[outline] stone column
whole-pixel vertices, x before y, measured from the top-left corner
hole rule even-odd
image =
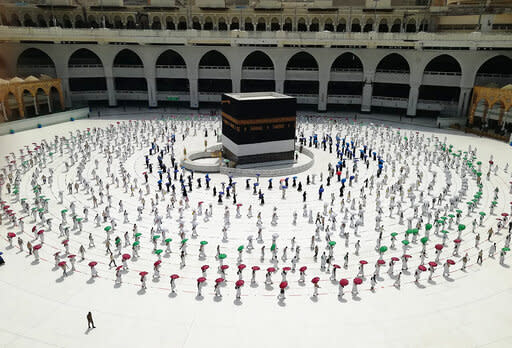
[[[457,116],[462,117],[466,115],[468,107],[470,97],[472,89],[471,87],[461,87],[460,92],[457,111]]]
[[[419,85],[411,85],[410,88],[408,102],[407,112],[407,116],[416,116],[417,106],[419,94]]]
[[[66,108],[70,108],[72,106],[72,102],[70,89],[69,84],[69,77],[65,76],[67,77],[61,77],[63,93],[64,93],[65,106]]]
[[[279,93],[283,94],[284,92],[284,81],[285,80],[279,79],[275,81],[275,89],[277,93]]]
[[[189,80],[190,100],[190,108],[197,109],[199,108],[198,87],[198,79],[196,78],[190,78]]]
[[[327,109],[327,100],[328,86],[329,78],[327,77],[320,77],[319,81],[318,102],[318,111],[326,111]]]
[[[106,79],[107,90],[108,98],[108,102],[110,107],[116,107],[117,105],[116,93],[115,88],[115,81],[113,76],[107,76]]]
[[[48,105],[49,113],[52,113],[52,107],[50,97],[51,96],[47,95],[47,101]]]
[[[39,110],[38,106],[37,97],[35,94],[33,97],[33,102],[36,116],[37,115],[39,115]]]
[[[147,80],[148,102],[149,107],[157,107],[158,105],[157,101],[156,80],[154,76],[149,76],[145,79]]]
[[[361,112],[367,113],[371,112],[372,96],[373,86],[371,82],[365,82],[363,86],[362,98],[361,105]]]

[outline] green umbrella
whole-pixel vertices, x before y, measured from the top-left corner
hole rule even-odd
[[[328,245],[329,243],[329,246],[335,246],[336,244],[336,242],[334,241],[329,241]]]
[[[426,237],[422,237],[420,240],[420,241],[422,244],[426,244],[427,243],[429,239]]]
[[[492,205],[496,206],[498,203],[497,201],[492,201],[492,203],[491,201]]]
[[[113,228],[111,226],[107,226],[103,229],[107,232],[108,232]]]
[[[133,244],[134,247],[140,245],[140,242],[139,241],[135,241]]]
[[[455,218],[455,215],[453,214],[449,214],[448,217],[453,218]]]
[[[121,242],[121,240],[120,239],[116,239],[115,242],[115,244],[116,246],[120,244]]]
[[[483,162],[479,161],[478,160],[477,165],[481,165],[482,163]]]
[[[157,249],[156,251],[155,249],[155,254],[158,255],[159,255],[164,251],[161,249]]]
[[[425,227],[425,228],[427,231],[432,229],[433,225],[429,223],[427,223]]]
[[[38,212],[44,212],[44,208],[40,208],[39,207]]]
[[[412,230],[412,234],[418,234],[419,232],[420,231],[416,228],[413,228]]]
[[[458,230],[461,231],[462,231],[467,227],[463,224],[459,224],[458,226]]]
[[[62,211],[61,209],[61,213],[66,213],[69,211],[67,209],[63,209]]]
[[[503,250],[502,251],[506,252],[511,250],[509,249],[511,248],[505,247],[501,249]]]
[[[209,243],[206,241],[202,241],[201,240],[200,245],[206,245]]]
[[[21,198],[21,201],[26,201],[28,199],[24,198]]]
[[[139,233],[136,233],[135,236],[137,238],[141,236],[142,235],[139,231]]]
[[[479,213],[482,217],[486,215],[486,213],[485,212],[481,212]]]
[[[382,246],[379,248],[379,252],[382,253],[386,252],[388,249],[388,247],[386,246]]]
[[[151,238],[154,240],[156,240],[160,238],[160,235],[155,235]]]
[[[460,214],[462,214],[462,210],[458,209],[455,211]]]
[[[82,218],[80,218],[80,217],[76,219],[78,221],[76,222],[80,222],[84,219]]]
[[[166,240],[165,238],[165,243],[169,243],[173,240],[171,238],[167,238]]]
[[[244,246],[242,245],[240,245],[237,250],[240,252],[244,249]]]
[[[184,244],[189,240],[186,238],[182,240],[181,243],[182,244]]]
[[[402,244],[406,245],[407,246],[410,242],[407,240],[402,240]]]
[[[482,172],[477,172],[477,174],[476,172],[477,176],[480,176],[478,177],[482,176]]]
[[[448,230],[442,230],[441,233],[446,234],[450,233],[449,232]]]
[[[392,238],[393,237],[395,237],[399,234],[396,232],[395,232],[391,233]]]
[[[18,194],[19,193],[18,189],[14,189],[13,192],[14,194]]]
[[[406,229],[406,234],[412,234],[413,233],[413,229],[408,229],[407,231]]]
[[[276,249],[276,245],[274,242],[271,246],[270,250],[273,251]]]
[[[226,258],[228,256],[225,254],[219,254],[218,258],[221,259],[221,260]]]
[[[438,222],[436,223],[440,224],[444,224],[446,222],[444,220],[440,219],[436,221]]]

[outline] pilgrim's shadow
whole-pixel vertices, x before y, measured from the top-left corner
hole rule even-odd
[[[113,287],[116,289],[120,288],[122,284],[123,283],[115,283]]]
[[[310,299],[311,301],[316,303],[317,301],[318,303],[318,297],[316,296],[310,296]]]
[[[426,287],[426,286],[418,282],[414,282],[415,285],[420,289],[425,289]]]
[[[196,301],[203,301],[204,297],[202,295],[198,295],[195,297]]]
[[[88,328],[84,333],[86,335],[87,335],[91,332],[89,331],[92,331],[92,328]]]
[[[95,279],[92,277],[88,279],[86,283],[89,284],[94,284],[95,283]]]
[[[433,280],[428,280],[428,283],[432,285],[436,285],[438,283]]]
[[[347,303],[347,300],[345,298],[338,296],[338,301],[341,303]]]
[[[352,295],[352,300],[357,301],[361,301],[361,297],[360,297],[357,295]]]
[[[510,265],[506,264],[500,264],[505,268],[510,268]]]
[[[279,299],[278,301],[278,305],[281,307],[286,307],[286,303],[284,299]]]
[[[222,296],[214,296],[213,300],[215,301],[213,302],[217,302],[217,303],[222,301]]]
[[[257,288],[259,286],[257,282],[251,282],[250,287],[253,288]]]
[[[60,277],[55,280],[56,283],[62,283],[64,281],[65,277],[63,276]]]
[[[40,263],[40,261],[38,260],[33,260],[31,263],[31,265],[36,265]]]
[[[266,290],[271,291],[275,288],[270,284],[266,284],[265,287]]]
[[[236,298],[235,299],[233,302],[233,304],[235,304],[237,306],[241,306],[243,303],[240,299]]]
[[[138,295],[142,295],[146,294],[146,289],[142,288],[138,290],[137,293]]]
[[[177,297],[177,293],[174,292],[170,292],[168,296],[169,298],[173,298]]]

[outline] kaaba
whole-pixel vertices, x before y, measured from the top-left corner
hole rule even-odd
[[[296,119],[296,98],[273,92],[254,92],[252,93],[233,93],[223,94],[221,103],[222,109],[222,131],[223,157],[231,161],[236,165],[245,165],[278,161],[282,162],[294,160],[294,151]]]

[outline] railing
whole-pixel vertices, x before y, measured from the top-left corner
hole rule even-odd
[[[456,76],[461,76],[461,72],[452,72],[434,71],[424,71],[424,74],[427,75],[439,75]]]
[[[331,72],[357,72],[362,73],[363,71],[363,69],[361,68],[333,68],[332,67]]]
[[[287,67],[286,70],[289,71],[318,71],[318,68],[316,67]]]
[[[418,103],[430,104],[434,105],[441,104],[448,106],[456,105],[459,103],[456,101],[450,101],[434,100],[422,99],[418,99]]]
[[[199,69],[217,69],[221,70],[226,69],[230,69],[230,67],[228,66],[206,66],[202,65],[204,66],[199,66]]]
[[[488,73],[477,73],[476,77],[490,77],[507,78],[512,78],[512,75],[508,74],[504,74]]]
[[[390,73],[405,74],[409,74],[410,72],[406,70],[402,70],[388,69],[380,69],[375,72],[377,73]]]
[[[242,70],[274,70],[274,67],[257,66],[243,66]]]
[[[115,68],[141,68],[142,70],[143,66],[144,65],[138,65],[122,64],[116,64],[112,66]]]
[[[71,64],[67,67],[72,68],[101,68],[104,66],[101,64]]]
[[[69,92],[73,95],[88,94],[96,94],[107,93],[107,90],[85,90],[81,91],[71,91]]]
[[[304,93],[300,94],[290,93],[286,93],[287,95],[298,98],[317,98],[318,96],[318,94],[306,94]]]
[[[156,68],[174,69],[186,69],[186,65],[156,65]]]
[[[114,92],[118,93],[135,94],[139,94],[144,93],[142,94],[147,94],[147,91],[141,90],[117,90]]]
[[[408,101],[408,98],[395,97],[377,96],[373,96],[372,99],[377,100],[397,101]]]
[[[33,64],[29,65],[21,65],[20,64],[19,69],[26,69],[43,68],[55,68],[55,66],[54,65],[44,64]]]

